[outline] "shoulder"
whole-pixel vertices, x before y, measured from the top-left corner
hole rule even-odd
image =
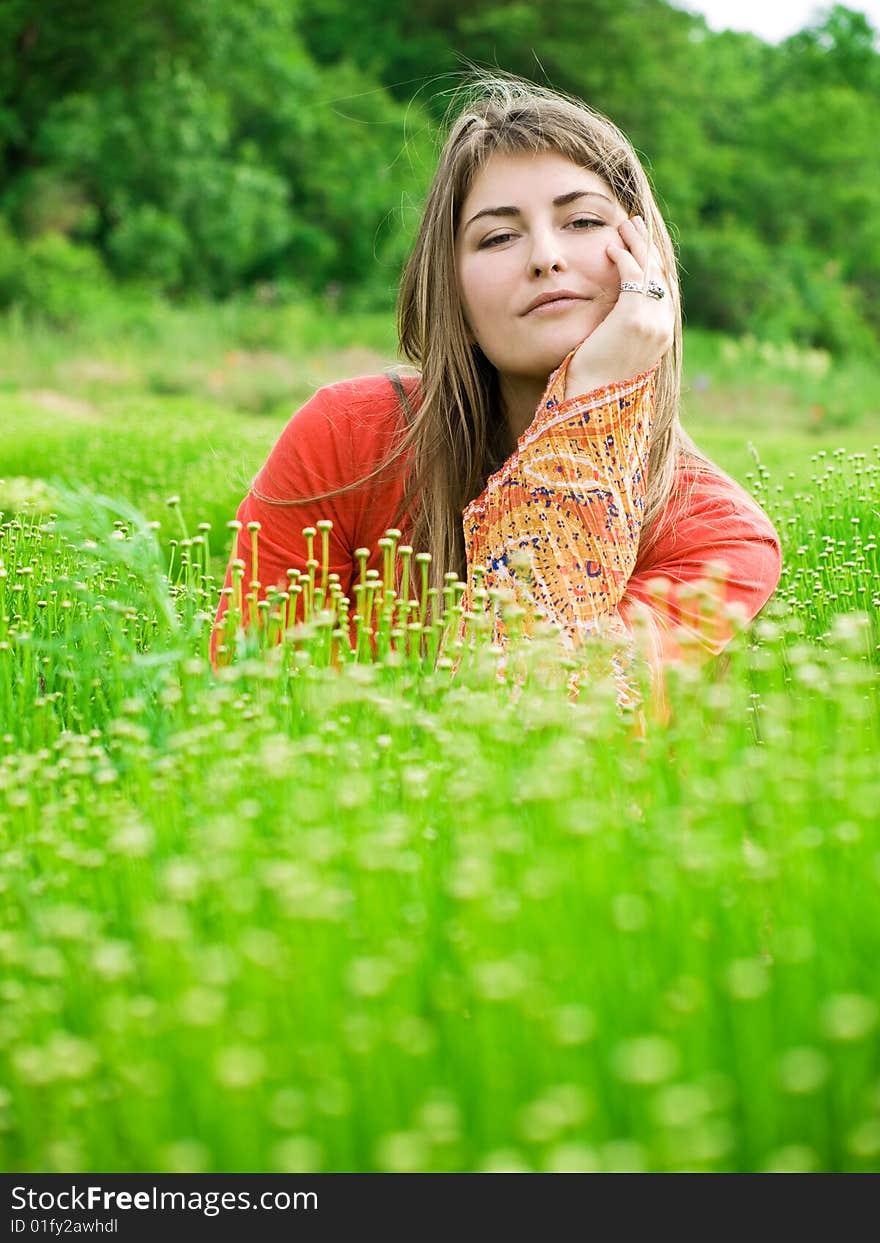
[[[782,563],[781,540],[769,516],[744,488],[719,468],[686,455],[680,455],[672,487],[664,506],[639,553],[639,570],[646,572],[665,565],[695,565],[718,559],[736,567],[741,575],[775,586],[780,576]]]
[[[387,373],[342,380],[321,387],[291,416],[254,482],[256,487],[269,495],[292,495],[318,492],[347,485],[376,467],[395,450],[407,425],[407,417],[394,384]],[[419,380],[417,376],[400,376],[408,400],[414,407],[419,400]]]
[[[734,479],[718,468],[690,455],[680,454],[677,460],[675,477],[661,520],[662,526],[674,526],[679,523],[699,521],[708,524],[723,523],[728,531],[734,528],[746,528],[759,537],[771,539],[778,543],[779,537],[769,517],[753,496]]]
[[[724,567],[728,599],[743,602],[750,618],[758,612],[779,583],[782,565],[781,541],[768,515],[741,485],[716,467],[689,456],[680,455],[670,494],[654,528],[640,550],[634,578],[644,580],[661,575],[680,583],[702,580],[710,564]]]
[[[385,437],[401,426],[405,418],[400,396],[390,375],[383,373],[343,379],[321,387],[291,417],[283,434],[284,438],[318,437],[325,440],[326,436],[356,438],[362,445],[364,435]],[[420,400],[420,378],[417,373],[407,374],[400,371],[399,378],[407,400],[416,408]]]
[[[323,394],[326,399],[343,401],[356,405],[364,404],[385,406],[394,404],[397,398],[393,377],[398,378],[408,395],[418,391],[420,384],[420,376],[415,370],[396,365],[388,368],[385,372],[338,380],[319,389],[315,395]]]

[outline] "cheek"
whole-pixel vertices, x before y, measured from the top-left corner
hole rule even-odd
[[[471,326],[478,330],[487,328],[492,322],[497,304],[502,300],[503,291],[499,282],[497,269],[488,271],[486,265],[475,258],[460,267],[458,278],[459,291],[463,313]]]
[[[458,264],[456,273],[459,296],[463,312],[469,320],[473,317],[478,300],[479,281],[475,272],[473,263],[466,260]]]
[[[604,282],[617,281],[618,277],[617,266],[607,254],[607,247],[614,239],[612,232],[603,230],[602,234],[591,239],[591,245],[586,249],[584,257],[595,278]]]

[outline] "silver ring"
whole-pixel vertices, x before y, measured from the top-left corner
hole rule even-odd
[[[653,280],[650,280],[646,289],[636,282],[626,281],[621,282],[620,287],[620,291],[629,291],[642,293],[647,296],[657,300],[660,300],[666,296],[666,291],[660,284]]]

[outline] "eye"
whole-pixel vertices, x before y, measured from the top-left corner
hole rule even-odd
[[[571,226],[604,227],[606,222],[593,218],[578,218],[570,222]]]
[[[505,234],[497,235],[483,241],[478,248],[482,249],[489,248],[499,241],[503,241],[513,236],[510,232]]]

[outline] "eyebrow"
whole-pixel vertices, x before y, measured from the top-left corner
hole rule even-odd
[[[475,214],[464,227],[466,229],[477,220],[486,216],[518,217],[522,214],[519,208],[512,206],[500,206],[491,208],[485,208]],[[574,190],[553,199],[553,207],[562,207],[582,197],[596,197],[604,200],[613,206],[614,202],[607,196],[598,192],[578,190]]]

